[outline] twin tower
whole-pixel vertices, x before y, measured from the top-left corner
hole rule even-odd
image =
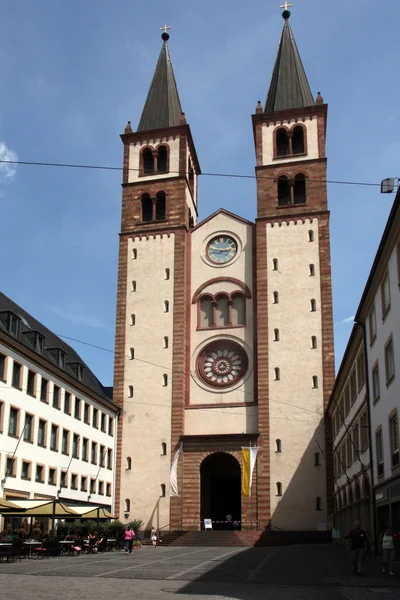
[[[329,429],[324,414],[334,379],[334,364],[329,219],[327,205],[325,144],[327,107],[319,93],[314,101],[289,22],[290,12],[285,10],[282,36],[265,106],[259,103],[252,118],[256,160],[257,216],[255,223],[220,208],[200,223],[198,217],[198,179],[201,173],[193,138],[181,106],[168,47],[168,34],[164,31],[162,48],[137,131],[129,123],[121,137],[124,149],[122,208],[119,257],[114,398],[121,409],[118,426],[116,512],[125,523],[135,518],[143,519],[146,529],[197,530],[210,518],[215,529],[222,526],[228,512],[245,529],[279,528],[288,531],[328,530],[332,482]],[[259,447],[250,497],[241,494],[242,447]],[[177,471],[171,467],[178,450]]]

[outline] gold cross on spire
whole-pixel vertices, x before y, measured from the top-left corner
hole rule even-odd
[[[285,9],[283,10],[288,10],[290,6],[291,8],[293,5],[288,3],[286,0],[285,3],[279,7]]]
[[[159,29],[165,33],[167,33],[167,30],[171,29],[171,26],[169,26],[166,24],[161,28]]]

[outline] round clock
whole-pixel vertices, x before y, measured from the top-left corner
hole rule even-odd
[[[226,236],[219,236],[212,239],[207,248],[207,255],[209,259],[213,262],[217,264],[223,264],[227,263],[234,258],[237,252],[237,244],[235,240],[230,237]]]
[[[198,357],[197,362],[197,371],[201,378],[208,384],[217,387],[227,387],[234,384],[244,377],[248,368],[248,360],[247,355],[243,348],[238,344],[230,340],[218,340],[207,345],[202,351]]]

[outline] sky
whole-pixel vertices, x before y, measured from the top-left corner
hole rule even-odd
[[[0,159],[122,167],[122,144],[119,136],[129,119],[137,126],[161,46],[160,29],[165,23],[172,26],[169,46],[182,105],[193,135],[203,173],[254,174],[255,161],[251,119],[258,100],[265,102],[283,24],[279,1],[202,0],[198,2],[154,0],[150,2],[85,0],[64,2],[19,0],[0,6]],[[121,172],[0,164],[0,200],[1,290],[56,333],[113,350],[121,196]],[[400,81],[398,76],[400,1],[350,3],[346,0],[293,0],[291,23],[314,96],[319,90],[329,105],[327,142],[328,180],[379,183],[383,178],[400,176],[399,98]],[[352,322],[395,195],[381,195],[378,186],[332,184],[328,186],[330,215],[336,363],[338,367],[351,331]],[[255,181],[201,176],[199,184],[200,220],[222,207],[252,221],[256,215]],[[73,345],[104,385],[113,385],[113,354],[74,341]]]

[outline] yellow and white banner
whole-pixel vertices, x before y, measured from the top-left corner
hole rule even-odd
[[[242,492],[244,496],[250,497],[251,495],[252,480],[254,468],[256,463],[257,455],[258,451],[258,447],[242,447]]]

